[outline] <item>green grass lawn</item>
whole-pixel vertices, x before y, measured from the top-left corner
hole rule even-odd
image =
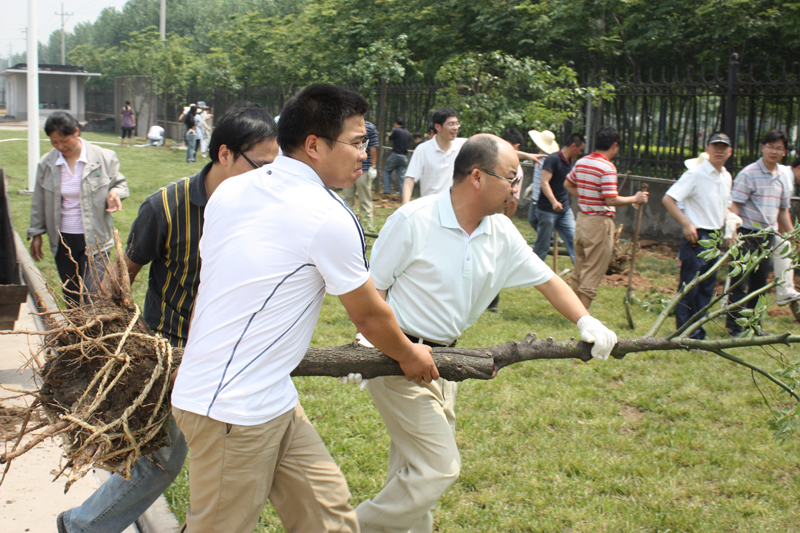
[[[463,459],[460,480],[443,497],[435,513],[437,530],[449,532],[800,532],[800,448],[797,437],[784,444],[774,442],[766,424],[770,414],[748,371],[716,356],[694,352],[659,352],[603,362],[541,361],[524,363],[505,369],[492,381],[467,381],[459,387],[457,438]],[[378,493],[384,482],[389,440],[368,393],[330,378],[297,378],[302,404],[348,479],[355,504]],[[502,292],[499,314],[487,313],[459,339],[459,346],[470,348],[488,346],[520,338],[530,332],[563,340],[577,335],[577,329],[552,310],[534,288]],[[159,187],[201,168],[201,163],[186,165],[184,152],[165,149],[127,148],[117,150],[132,193],[115,222],[124,240],[141,201]],[[623,302],[625,288],[602,287],[591,311],[622,337],[642,336],[656,316],[637,306],[632,309],[636,330],[628,330]],[[0,163],[8,172],[15,228],[23,235],[28,224],[30,198],[13,192],[26,186],[25,142],[0,143]],[[312,341],[317,346],[349,343],[356,332],[336,298],[327,297]],[[637,271],[667,289],[677,285],[675,258],[650,254],[637,261]],[[166,496],[179,520],[184,518],[188,502],[188,465]],[[770,350],[748,349],[736,353],[768,369],[773,369]],[[774,332],[799,330],[790,316],[771,316],[764,328]],[[258,531],[284,531],[269,505],[265,508]],[[147,272],[139,275],[133,289],[142,303]],[[526,221],[517,219],[519,231],[532,243],[535,235]],[[380,227],[392,210],[378,207],[376,225]],[[87,139],[118,142],[113,135],[86,134]],[[56,276],[49,251],[41,270]],[[712,338],[723,338],[722,327],[707,328]],[[25,136],[15,132],[0,132],[0,139]],[[775,406],[768,388],[761,388]],[[671,319],[663,331],[672,329]]]

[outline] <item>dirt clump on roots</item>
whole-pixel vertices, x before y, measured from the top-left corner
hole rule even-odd
[[[0,463],[7,463],[4,476],[11,461],[47,438],[59,436],[67,461],[59,476],[69,469],[65,491],[94,467],[114,472],[129,480],[135,462],[164,445],[171,408],[169,401],[170,374],[179,365],[179,358],[166,340],[152,333],[133,300],[119,240],[116,234],[118,258],[115,269],[110,269],[108,284],[79,307],[56,310],[48,310],[37,297],[47,332],[14,332],[43,335],[44,342],[33,358],[36,362],[44,354],[44,365],[34,367],[40,387],[27,413],[12,449],[0,456]],[[27,427],[33,413],[41,414],[45,422]],[[35,435],[21,446],[24,437],[29,434]]]

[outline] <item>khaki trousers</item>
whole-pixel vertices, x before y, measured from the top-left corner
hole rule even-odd
[[[607,270],[612,256],[615,227],[613,218],[606,216],[591,216],[580,212],[577,219],[574,244],[575,256],[575,261],[571,280],[573,289],[587,310],[596,296],[598,287],[602,281]]]
[[[369,380],[368,389],[391,437],[386,485],[373,499],[362,502],[356,510],[362,532],[431,533],[433,526],[433,509],[441,496],[457,480],[460,470],[460,457],[455,440],[455,404],[458,384],[441,378],[429,384],[416,384],[401,377],[382,377]]]
[[[286,530],[291,533],[359,532],[355,512],[350,505],[350,494],[345,479],[298,402],[294,409],[266,423],[254,426],[231,425],[200,415],[173,407],[173,414],[190,448],[190,503],[185,523],[180,531],[194,533],[251,533],[255,528],[267,498],[272,502]]]
[[[371,167],[368,171],[363,173],[353,185],[343,190],[343,196],[349,208],[355,212],[355,196],[357,193],[359,200],[362,225],[366,230],[374,230],[373,213],[372,184],[377,175],[377,168]]]

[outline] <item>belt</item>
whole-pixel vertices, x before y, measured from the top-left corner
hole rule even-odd
[[[426,345],[434,348],[443,347],[452,347],[456,346],[457,340],[456,340],[449,344],[444,344],[438,343],[417,337],[404,332],[405,336],[413,343],[417,343]]]

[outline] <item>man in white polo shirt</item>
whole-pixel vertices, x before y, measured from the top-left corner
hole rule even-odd
[[[231,533],[253,531],[267,497],[271,500],[287,531],[358,532],[358,526],[345,479],[302,410],[290,374],[306,353],[326,291],[338,296],[360,331],[380,350],[399,361],[407,379],[420,382],[439,378],[428,347],[411,343],[400,330],[390,308],[374,289],[366,257],[364,235],[356,217],[329,187],[349,187],[360,177],[368,143],[363,115],[368,103],[354,91],[319,83],[305,88],[283,107],[277,136],[283,153],[273,163],[221,183],[207,205],[200,251],[202,266],[189,337],[172,396],[173,414],[190,448],[190,505],[183,531]]]
[[[518,158],[512,145],[494,135],[480,134],[466,141],[454,163],[453,188],[440,194],[419,199],[400,208],[387,221],[373,247],[371,259],[375,285],[390,304],[403,331],[414,341],[434,346],[453,346],[463,331],[474,323],[501,288],[535,286],[564,317],[578,324],[583,340],[594,342],[593,355],[605,360],[617,341],[616,335],[588,314],[575,293],[536,256],[510,220],[502,214],[507,201],[519,190]],[[414,384],[391,376],[369,380],[368,389],[391,437],[386,486],[373,499],[364,501],[356,508],[361,532],[431,532],[433,525],[432,510],[441,496],[457,479],[460,468],[460,458],[454,435],[457,385],[442,378],[428,383]]]
[[[711,134],[706,150],[707,157],[699,165],[683,174],[679,180],[669,188],[662,200],[668,212],[682,225],[684,235],[681,240],[679,254],[681,261],[679,288],[691,282],[697,274],[703,275],[717,261],[704,259],[699,255],[706,250],[699,242],[709,238],[714,231],[722,230],[729,218],[738,219],[730,211],[732,178],[724,165],[732,153],[731,140],[722,132]],[[705,281],[697,285],[680,300],[675,312],[677,329],[682,326],[710,303],[716,283],[716,276],[712,276]],[[706,331],[701,327],[689,333],[690,338],[702,340],[706,338]],[[678,206],[678,202],[683,202],[683,210]]]
[[[458,138],[458,133],[460,126],[456,112],[452,108],[445,107],[435,110],[433,116],[433,122],[436,133],[431,142],[427,142],[417,147],[406,170],[402,193],[402,204],[409,203],[416,182],[420,182],[420,195],[423,197],[440,193],[448,190],[452,184],[453,166],[456,157],[461,147],[467,140],[463,138]]]

